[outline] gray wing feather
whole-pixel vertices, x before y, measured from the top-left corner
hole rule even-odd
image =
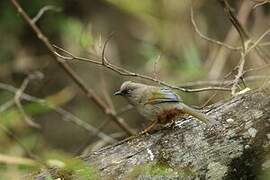
[[[170,89],[166,87],[163,87],[159,88],[160,89],[154,91],[153,93],[152,91],[152,97],[151,97],[149,102],[147,103],[152,104],[166,103],[171,102],[182,102],[182,99],[175,93]]]

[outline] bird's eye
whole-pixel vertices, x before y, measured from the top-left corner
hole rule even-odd
[[[131,93],[131,90],[129,88],[126,93],[129,94]]]
[[[121,92],[125,95],[129,95],[131,92],[131,90],[129,89],[127,89]]]

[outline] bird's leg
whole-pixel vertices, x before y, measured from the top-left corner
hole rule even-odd
[[[156,120],[146,128],[141,132],[138,134],[144,134],[150,131],[158,122],[158,120]]]

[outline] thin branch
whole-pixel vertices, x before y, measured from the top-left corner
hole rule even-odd
[[[22,114],[23,118],[25,121],[30,127],[37,128],[39,129],[40,127],[40,125],[34,122],[31,117],[28,116],[24,110],[20,100],[22,95],[22,94],[26,88],[29,82],[30,78],[28,78],[30,77],[26,78],[23,82],[21,86],[15,94],[14,99],[14,101],[20,113]]]
[[[62,108],[56,106],[50,102],[49,102],[46,100],[35,97],[22,92],[21,97],[21,99],[23,99],[27,101],[37,103],[44,106],[48,107],[52,109],[63,117],[63,120],[70,122],[82,129],[86,130],[89,133],[94,134],[98,137],[102,139],[107,142],[116,142],[116,140],[105,134],[106,133],[101,132],[96,128],[82,120],[73,114],[67,111]],[[19,89],[16,88],[10,85],[2,83],[0,83],[0,89],[10,92],[15,94]]]
[[[39,10],[39,11],[35,17],[33,19],[32,17],[32,22],[35,24],[42,16],[45,12],[51,10],[56,12],[60,12],[61,10],[61,8],[58,8],[54,6],[48,5],[46,6],[45,6]]]
[[[105,54],[106,48],[108,44],[112,37],[113,37],[114,33],[111,33],[107,39],[105,40],[102,50],[102,64],[104,65],[106,62],[106,58]]]
[[[54,46],[55,48],[67,54],[69,56],[61,55],[60,54],[59,58],[63,58],[65,60],[75,60],[82,61],[95,64],[101,66],[103,66],[123,76],[133,77],[147,80],[169,87],[173,89],[178,90],[185,92],[198,92],[214,90],[225,91],[230,91],[230,88],[218,87],[206,87],[195,89],[188,89],[169,84],[163,81],[157,79],[150,76],[140,74],[132,72],[128,70],[110,63],[107,59],[107,63],[103,64],[102,65],[102,61],[100,59],[99,61],[87,58],[76,56],[71,53],[68,51],[55,45]],[[60,53],[55,52],[56,55]]]
[[[88,123],[87,123],[79,118],[73,114],[61,108],[54,108],[54,110],[58,113],[62,115],[67,122],[70,122],[85,130],[89,133],[93,134],[100,138],[104,141],[110,143],[118,142],[117,141],[117,140],[111,137],[100,131],[96,128]]]
[[[0,124],[0,128],[6,135],[12,139],[21,147],[28,157],[29,157],[45,167],[47,167],[47,164],[39,157],[29,150],[28,149],[20,140],[11,130]]]
[[[231,45],[225,43],[211,38],[205,35],[200,31],[196,22],[195,23],[194,15],[193,6],[191,6],[190,11],[190,15],[192,26],[197,34],[203,39],[217,45],[222,46],[230,50],[238,51],[241,50],[241,47],[235,47]],[[255,42],[249,42],[254,45],[254,48],[257,45],[262,47],[270,45],[270,42],[268,42],[258,43],[270,32],[266,31],[262,36],[264,37],[262,37]]]
[[[267,49],[266,51],[260,47],[256,46],[258,47],[255,47],[255,51],[257,52],[259,56],[262,56],[261,59],[262,57],[265,62],[269,62],[270,58],[270,54],[269,56],[268,51]]]
[[[262,48],[255,47],[255,51],[258,56],[266,63],[267,63],[269,58],[268,59],[268,55],[264,52]]]
[[[243,76],[248,73],[261,70],[265,69],[270,67],[270,64],[267,64],[259,67],[251,68],[247,70],[246,69],[243,73]]]
[[[100,75],[101,81],[101,87],[100,87],[106,102],[107,102],[108,107],[113,111],[115,111],[115,110],[112,99],[111,98],[107,90],[108,89],[106,84],[105,81],[105,77],[104,70],[103,68],[99,68]],[[107,45],[109,41],[113,36],[113,34],[112,32],[106,40],[105,40],[102,50],[102,63],[104,66],[106,62],[107,64],[106,56],[105,54]]]
[[[242,51],[244,51],[244,54],[247,47],[250,42],[251,41],[249,36],[246,30],[245,29],[238,20],[233,13],[229,4],[227,1],[228,0],[219,0],[220,3],[224,9],[224,11],[226,15],[237,31],[240,37],[242,46]]]
[[[270,0],[260,1],[251,0],[256,3],[254,4],[253,9],[254,9],[260,6],[264,5],[268,3],[270,3]]]
[[[257,46],[260,46],[259,42],[262,40],[263,40],[264,37],[270,33],[270,29],[269,29],[265,31],[256,41],[252,43],[252,45],[248,48],[246,53],[247,53]]]
[[[242,44],[242,48],[240,61],[238,67],[238,72],[235,78],[235,80],[232,87],[232,94],[234,95],[236,92],[237,87],[240,80],[242,80],[242,81],[244,84],[245,85],[243,77],[244,73],[244,68],[246,60],[245,58],[248,53],[254,48],[256,48],[257,52],[259,48],[260,51],[260,42],[269,32],[270,34],[270,29],[266,30],[255,42],[251,41],[251,40],[247,33],[245,29],[239,22],[232,12],[227,1],[225,0],[220,0],[225,4],[222,4],[226,13],[230,20],[237,30],[239,34]],[[252,45],[249,47],[250,43]]]
[[[270,46],[270,42],[262,42],[264,43],[260,43],[259,46],[263,47],[266,46]]]
[[[194,16],[193,7],[191,4],[190,13],[191,22],[196,33],[203,39],[210,42],[211,43],[213,43],[217,45],[222,46],[228,49],[236,51],[241,49],[241,47],[235,47],[222,42],[208,37],[202,33],[200,31],[195,21]]]
[[[159,73],[157,71],[157,66],[159,62],[161,55],[158,55],[155,60],[154,63],[154,68],[153,72],[154,70],[153,75],[156,80],[157,78],[158,80]]]
[[[243,76],[244,66],[246,61],[245,56],[247,55],[243,52],[241,52],[241,56],[238,68],[238,72],[234,80],[234,81],[233,85],[231,89],[232,93],[232,95],[235,95],[236,94],[236,90],[238,86],[239,82],[240,81],[242,76]]]
[[[37,164],[37,162],[31,159],[21,157],[17,157],[8,155],[0,154],[0,163],[2,163],[10,165],[10,164],[15,165],[25,165],[36,166]]]
[[[250,43],[251,42],[252,42],[247,32],[235,16],[232,11],[227,0],[219,0],[220,3],[223,8],[226,15],[237,31],[240,37],[242,47],[241,50],[241,56],[238,67],[238,72],[235,77],[234,82],[231,89],[232,93],[232,95],[235,95],[240,80],[241,80],[243,73],[246,60],[246,56],[248,47]]]
[[[196,81],[184,83],[179,86],[183,87],[190,87],[207,86],[228,86],[232,85],[234,80],[214,80],[210,81]],[[244,78],[246,82],[251,82],[264,79],[264,78],[268,76],[258,75],[254,75],[256,76],[249,76]],[[256,69],[257,68],[247,70],[243,72],[243,76],[247,73],[252,72],[250,71],[255,71],[260,70],[265,68],[267,67],[262,68],[263,67]]]
[[[88,88],[86,84],[72,68],[67,64],[59,59],[59,58],[60,57],[55,54],[55,50],[48,39],[42,32],[35,23],[33,23],[31,19],[26,12],[25,12],[17,1],[18,0],[10,0],[10,1],[19,14],[21,15],[23,19],[31,28],[34,32],[36,36],[40,39],[50,52],[52,52],[52,55],[54,55],[54,59],[59,65],[68,75],[79,87],[86,95],[89,99],[93,101],[103,112],[107,115],[122,129],[128,134],[131,135],[135,133],[130,129],[130,128],[123,120],[123,119],[116,116],[115,113],[108,109],[106,105],[96,93],[92,89]]]
[[[0,113],[4,112],[5,111],[10,108],[15,104],[14,99],[10,99],[12,100],[7,101],[3,104],[0,106]]]

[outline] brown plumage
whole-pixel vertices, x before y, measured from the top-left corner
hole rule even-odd
[[[174,120],[179,117],[186,115],[191,115],[201,122],[206,123],[210,123],[210,118],[204,114],[190,107],[183,103],[182,99],[175,93],[171,90],[165,87],[161,87],[151,86],[139,83],[132,82],[130,81],[126,81],[121,85],[120,90],[115,93],[115,95],[120,95],[124,97],[131,104],[137,109],[140,114],[144,116],[148,119],[154,122],[153,124],[160,123],[165,124],[170,122]]]
[[[186,114],[183,111],[176,108],[171,109],[162,111],[161,112],[157,114],[157,118],[158,122],[162,124],[166,124],[176,120],[176,118],[181,117],[182,117]]]

